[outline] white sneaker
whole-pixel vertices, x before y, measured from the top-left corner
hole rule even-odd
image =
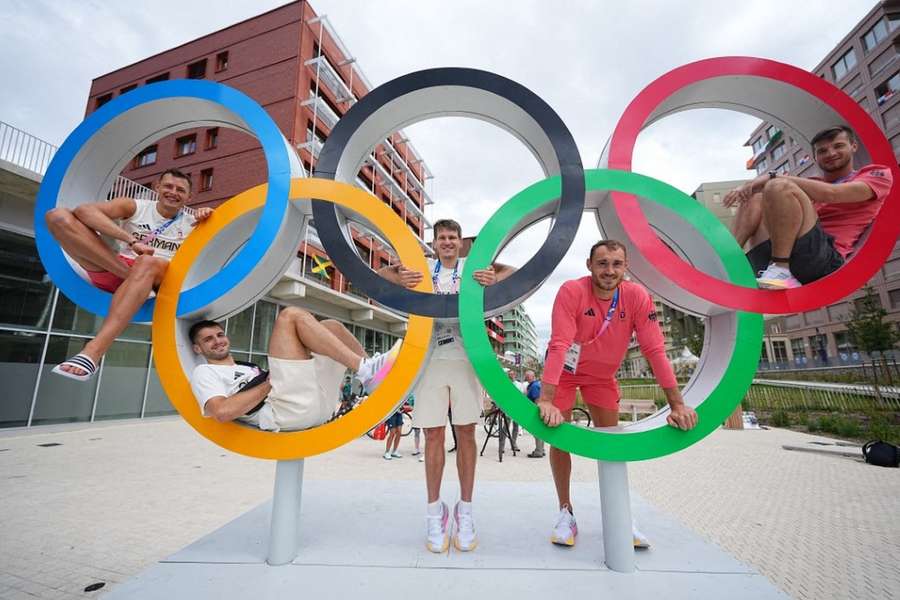
[[[402,454],[396,451],[394,451],[391,453],[391,457],[394,458],[402,458],[403,456]]]
[[[562,507],[559,513],[551,535],[551,543],[564,546],[574,546],[576,537],[578,532],[576,520],[567,507]]]
[[[371,394],[386,376],[397,359],[402,342],[402,340],[397,340],[393,347],[386,354],[377,353],[371,357],[365,357],[361,360],[360,365],[355,375],[362,385],[366,394]]]
[[[454,518],[456,522],[456,531],[453,537],[454,545],[457,550],[465,552],[471,551],[475,549],[478,543],[475,531],[474,519],[470,507],[468,511],[460,511],[460,503],[457,503],[454,512]]]
[[[650,547],[650,543],[647,537],[642,533],[638,529],[634,521],[632,526],[633,540],[633,544],[634,548],[639,549],[646,549]]]
[[[420,453],[418,456],[418,461],[420,462],[424,462],[425,460],[424,455]]]
[[[415,449],[411,454],[412,456],[416,456],[421,454],[421,450]]]
[[[390,452],[386,452],[383,454],[383,458],[386,460],[390,460],[392,459],[392,455]]]
[[[426,540],[426,548],[430,551],[436,553],[442,553],[447,551],[449,547],[449,510],[446,503],[441,502],[441,513],[437,515],[426,514],[427,535]]]
[[[789,269],[772,263],[761,273],[757,279],[758,286],[765,289],[791,289],[803,286],[792,274]]]

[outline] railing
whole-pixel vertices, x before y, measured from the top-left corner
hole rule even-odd
[[[109,199],[120,197],[127,197],[135,199],[152,200],[157,200],[157,194],[153,189],[149,188],[122,176],[118,176],[113,185],[108,195]]]
[[[780,381],[776,380],[755,379],[744,399],[744,405],[746,410],[799,410],[850,411],[883,410],[900,410],[900,388],[884,386],[879,388],[877,395],[874,387],[870,385]],[[654,384],[628,384],[620,386],[621,398],[625,400],[651,400],[658,404],[665,403],[665,395],[661,387]]]
[[[4,122],[0,121],[0,159],[37,174],[43,175],[58,148],[51,144]]]

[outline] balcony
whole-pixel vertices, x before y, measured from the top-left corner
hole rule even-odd
[[[424,213],[408,195],[385,168],[371,153],[364,161],[368,164],[378,173],[390,189],[393,195],[402,198],[408,208],[425,224],[426,228],[430,227],[431,223],[427,220]]]
[[[317,76],[320,82],[325,84],[335,97],[337,102],[353,102],[355,99],[350,88],[346,85],[341,77],[324,55],[321,55],[315,58],[307,60],[304,64],[308,66]]]
[[[297,149],[305,150],[311,154],[313,158],[317,159],[324,145],[317,137],[308,135],[309,139],[305,142],[297,145]]]
[[[310,97],[300,103],[303,106],[310,107],[309,109],[314,112],[317,120],[325,124],[329,129],[333,128],[338,121],[340,117],[321,97],[310,91]]]

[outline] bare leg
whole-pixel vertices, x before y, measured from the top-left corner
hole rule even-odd
[[[475,424],[454,425],[453,427],[456,432],[457,444],[457,452],[456,461],[460,486],[461,501],[472,502],[477,455],[477,446],[475,438]]]
[[[63,250],[87,271],[108,271],[126,280],[130,268],[117,259],[116,254],[100,237],[96,232],[85,225],[70,210],[63,208],[56,208],[46,213],[45,218],[48,229],[53,237],[58,241]]]
[[[440,497],[441,480],[445,464],[445,426],[440,427],[424,428],[425,438],[425,458],[426,486],[429,504],[436,502]]]
[[[772,256],[787,258],[791,256],[794,244],[797,238],[809,231],[816,223],[817,215],[808,196],[794,183],[781,179],[772,179],[766,184],[763,194],[764,202],[763,219],[769,231],[772,244]],[[787,261],[774,261],[784,266],[788,266]]]
[[[401,438],[401,430],[402,426],[398,426],[393,429],[395,433],[393,447],[393,452],[397,452]]]
[[[95,338],[85,345],[81,353],[89,356],[97,364],[115,340],[127,327],[136,313],[149,296],[153,288],[161,282],[168,265],[168,261],[143,254],[137,258],[124,281],[113,295],[108,314]],[[82,369],[65,366],[63,370],[77,374],[84,374]]]
[[[571,510],[570,486],[571,468],[571,458],[570,454],[551,445],[550,449],[549,460],[552,474],[557,493],[560,509],[567,505]],[[572,410],[562,411],[563,418],[566,422],[570,422],[572,417]]]
[[[333,325],[325,326],[310,313],[296,307],[286,307],[280,311],[275,323],[269,345],[269,355],[276,358],[292,360],[305,360],[311,358],[311,352],[329,357],[355,372],[364,355],[355,352],[333,333]]]
[[[768,231],[763,220],[763,195],[759,193],[751,196],[749,200],[738,207],[733,226],[733,235],[743,249],[749,240],[751,248],[768,239]]]
[[[332,319],[327,319],[319,322],[330,331],[346,346],[353,352],[362,356],[366,356],[366,352],[357,338],[341,323]]]

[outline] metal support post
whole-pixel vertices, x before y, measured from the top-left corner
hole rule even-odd
[[[299,548],[300,509],[301,505],[304,459],[286,461],[277,461],[272,506],[268,556],[267,563],[274,566],[290,563],[297,555]]]
[[[605,563],[611,570],[621,572],[634,572],[634,554],[630,500],[626,462],[615,462],[597,461],[601,502],[602,524]]]

